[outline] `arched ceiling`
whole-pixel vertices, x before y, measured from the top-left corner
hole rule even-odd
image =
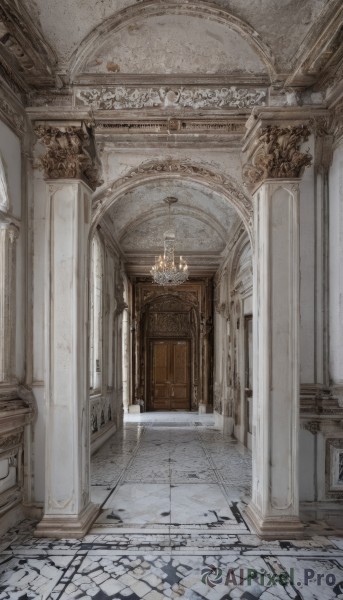
[[[225,9],[254,28],[275,57],[279,71],[289,71],[290,61],[295,54],[302,41],[316,22],[322,10],[330,4],[333,0],[215,0],[209,4]],[[40,26],[45,37],[57,55],[61,65],[66,65],[83,40],[94,28],[99,27],[115,13],[131,5],[144,4],[144,0],[135,3],[131,0],[72,0],[23,0],[23,3],[35,20]],[[158,40],[161,40],[164,54],[177,50],[176,46],[181,37],[183,28],[190,25],[184,20],[184,15],[180,15],[177,20],[180,30],[170,47],[170,38],[167,45],[163,43],[163,30],[167,21],[156,20],[155,23],[141,25],[149,35],[147,42],[151,43],[151,49],[158,47]],[[219,39],[223,37],[219,29],[212,29],[205,20],[202,31],[203,44],[207,47],[212,41],[213,49],[223,51],[222,58],[227,53],[230,43]],[[124,41],[129,39],[129,29],[113,41],[113,58],[116,58],[116,42],[120,40]],[[188,30],[189,40],[197,37],[199,24],[194,19],[191,29]],[[140,47],[138,43],[139,32],[132,30],[131,34],[137,49]],[[184,44],[184,57],[188,59],[189,44]],[[251,57],[248,51],[246,55],[248,70]],[[123,66],[128,57],[121,55]],[[210,59],[205,56],[205,64]],[[149,59],[150,68],[154,67]],[[236,36],[231,36],[232,43]]]
[[[137,19],[133,24],[129,22],[118,31],[111,33],[83,67],[83,71],[89,73],[106,73],[117,72],[133,74],[157,74],[190,73],[215,74],[244,73],[248,75],[267,73],[266,66],[244,38],[235,31],[229,29],[223,24],[188,15],[166,14]]]
[[[214,273],[222,261],[225,249],[241,221],[236,211],[225,199],[198,183],[176,180],[168,181],[149,182],[128,192],[113,204],[104,216],[100,224],[108,230],[124,255],[128,272],[137,275],[148,275],[149,267],[153,264],[155,256],[163,252],[163,233],[168,227],[168,208],[164,201],[167,196],[174,196],[179,200],[172,208],[171,215],[176,231],[176,253],[186,257],[193,275]]]

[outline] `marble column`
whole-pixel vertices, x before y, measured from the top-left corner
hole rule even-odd
[[[11,222],[3,221],[0,224],[0,329],[1,333],[0,338],[0,385],[10,386],[12,384],[16,385],[15,370],[15,328],[16,296],[15,292],[16,282],[16,240],[19,234],[19,228]]]
[[[61,176],[47,182],[45,302],[45,358],[46,424],[46,458],[44,515],[36,530],[36,536],[53,537],[83,537],[96,517],[99,509],[90,502],[90,436],[89,413],[89,370],[87,333],[88,319],[89,235],[91,211],[91,193],[90,182],[83,168],[87,162],[83,154],[88,135],[81,129],[69,128],[65,131],[50,129],[47,134],[38,132],[47,146],[48,165],[55,165],[55,144],[50,144],[51,137],[55,137],[55,142],[61,145],[61,156],[56,168],[52,171],[44,165],[47,177],[52,174]],[[75,169],[71,174],[69,158],[75,161]],[[79,157],[74,151],[79,139]]]
[[[301,153],[299,149],[301,143],[309,133],[307,129],[301,126],[280,127],[275,125],[260,129],[248,169],[255,180],[254,200],[253,311],[253,367],[254,371],[253,392],[253,466],[252,499],[245,514],[257,533],[263,537],[280,539],[300,535],[303,528],[299,518],[298,475],[299,399],[300,392],[299,373],[299,335],[300,317],[299,294],[299,177],[304,166],[309,165],[310,159],[307,153]],[[292,161],[292,157],[296,158],[296,165]]]

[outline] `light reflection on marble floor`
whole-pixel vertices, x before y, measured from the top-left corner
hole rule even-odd
[[[10,531],[0,542],[0,600],[114,600],[156,600],[186,598],[192,599],[227,600],[237,598],[244,600],[313,600],[343,599],[343,540],[320,514],[309,511],[304,540],[262,541],[248,529],[243,512],[250,493],[251,467],[251,453],[234,440],[225,437],[214,428],[212,416],[187,413],[156,413],[129,417],[123,431],[115,435],[92,459],[92,500],[102,506],[97,521],[87,536],[81,540],[50,540],[33,538],[33,522],[25,522]],[[273,585],[269,585],[269,576],[291,573],[294,568],[294,580],[282,584],[276,578]],[[306,586],[304,576],[310,569],[315,573]],[[248,569],[256,571],[256,579],[250,578]],[[318,585],[317,574],[323,576]]]

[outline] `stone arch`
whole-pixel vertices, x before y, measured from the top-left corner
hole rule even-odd
[[[127,192],[148,182],[175,179],[196,182],[227,200],[229,205],[233,206],[237,211],[243,222],[250,238],[252,241],[252,224],[253,206],[251,198],[233,178],[204,163],[195,163],[185,160],[168,159],[159,161],[148,161],[132,169],[124,176],[107,184],[96,193],[93,198],[93,221],[91,229],[91,233],[109,208],[121,197]]]
[[[269,47],[262,39],[258,32],[247,23],[229,12],[213,3],[209,3],[202,0],[194,0],[186,3],[182,0],[173,0],[165,2],[158,0],[145,0],[138,4],[129,6],[118,12],[101,24],[94,28],[79,46],[72,56],[69,65],[69,71],[71,78],[80,73],[85,62],[91,55],[106,39],[110,35],[129,24],[133,26],[140,17],[147,17],[177,14],[198,17],[209,20],[215,21],[238,33],[252,48],[265,64],[272,81],[276,79],[275,60]]]

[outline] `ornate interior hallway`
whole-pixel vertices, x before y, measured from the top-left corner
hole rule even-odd
[[[262,541],[251,533],[244,517],[244,509],[249,499],[251,472],[251,456],[249,451],[234,439],[223,435],[214,425],[213,416],[190,413],[146,413],[139,416],[127,415],[124,429],[116,434],[94,456],[92,462],[92,501],[102,506],[97,521],[88,535],[79,540],[64,540],[34,539],[33,534],[34,522],[25,521],[1,539],[0,572],[0,600],[63,599],[87,600],[128,599],[160,600],[164,598],[270,600],[274,598],[300,600],[328,600],[343,598],[343,542],[332,531],[339,531],[339,521],[329,525],[310,516],[301,541]]]

